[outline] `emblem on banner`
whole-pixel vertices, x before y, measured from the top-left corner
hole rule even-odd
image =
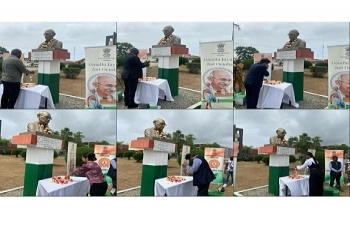
[[[109,48],[104,48],[103,51],[103,57],[106,58],[110,58],[111,55],[110,54],[111,49]]]
[[[221,43],[219,43],[218,45],[217,43],[218,50],[217,48],[217,52],[221,52],[220,53],[224,52],[224,48],[225,44]]]

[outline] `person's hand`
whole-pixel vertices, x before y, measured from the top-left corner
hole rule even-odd
[[[187,167],[187,163],[185,161],[182,165],[183,168],[186,168]]]

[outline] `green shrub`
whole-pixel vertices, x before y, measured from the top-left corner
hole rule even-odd
[[[196,58],[192,59],[191,63],[199,63],[200,64],[201,63],[201,59],[199,58]]]
[[[80,73],[81,71],[81,69],[80,68],[70,67],[66,67],[68,68],[63,68],[63,71],[65,75],[65,78],[70,79],[76,79]]]
[[[54,157],[53,155],[54,159],[58,157],[59,154],[58,154],[56,150],[54,150]]]
[[[189,62],[188,58],[183,57],[179,57],[179,66],[183,65],[187,65],[185,64]]]
[[[244,64],[243,70],[249,70],[250,67],[252,67],[250,66],[254,64],[254,59],[246,59],[241,62]]]
[[[204,157],[204,150],[196,149],[191,149],[190,152],[192,154],[198,155],[199,156]],[[177,162],[180,166],[181,164],[181,157],[182,157],[180,153],[177,157]],[[170,159],[169,157],[168,159]]]
[[[117,66],[120,67],[118,66],[123,66],[123,63],[124,55],[121,55],[117,56]]]
[[[328,71],[328,67],[322,66],[313,66],[309,67],[309,68],[312,75],[312,77],[323,78]]]
[[[321,62],[323,61],[315,63],[315,66],[326,67],[328,68],[328,62]]]
[[[185,63],[186,67],[187,68],[189,73],[192,74],[200,74],[201,64],[196,62],[195,63],[191,62],[193,63]]]
[[[263,158],[265,155],[256,155],[255,157],[254,155],[253,161],[257,161],[259,164],[260,162]]]
[[[61,62],[60,63],[60,70],[64,70],[62,69],[66,68],[66,64]]]
[[[126,151],[125,153],[124,151],[123,157],[127,157],[129,161],[131,158],[135,153],[135,151]]]
[[[143,159],[143,152],[137,152],[132,155],[132,156],[134,160],[135,158],[136,162],[141,162]]]
[[[84,69],[85,65],[85,64],[71,63],[69,65],[68,63],[68,68],[75,68]]]
[[[82,159],[81,159],[84,153],[94,153],[94,149],[89,147],[83,146],[81,147],[77,147],[76,152],[76,167],[80,167],[83,163]]]
[[[262,162],[267,166],[269,166],[269,155],[267,155],[262,158]]]
[[[26,150],[23,150],[20,154],[20,156],[24,159],[26,159]]]
[[[11,155],[12,153],[12,149],[6,149],[6,155]]]
[[[294,155],[290,155],[289,158],[289,163],[295,163],[297,160],[295,156]]]
[[[116,155],[116,157],[118,157],[122,158],[124,153],[125,152],[117,152]]]
[[[310,69],[308,68],[312,66],[312,63],[310,61],[304,60],[304,69]]]
[[[251,162],[253,161],[254,157],[255,156],[248,156],[248,161]]]
[[[11,154],[11,155],[15,155],[17,158],[23,150],[26,150],[22,148],[17,148],[19,149],[12,149]]]

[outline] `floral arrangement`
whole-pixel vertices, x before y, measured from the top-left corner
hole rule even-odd
[[[53,41],[53,39],[52,39],[48,41],[45,40],[45,41],[41,43],[40,48],[48,48],[51,44]]]
[[[162,131],[160,131],[156,129],[155,130],[155,131],[157,134],[161,139],[165,139],[166,138],[166,134]]]
[[[52,134],[52,132],[48,126],[47,124],[44,124],[39,121],[38,123],[40,128],[41,128],[41,131],[42,129],[44,133],[48,134]]]
[[[292,44],[296,42],[297,40],[298,39],[293,39],[295,40],[289,41],[284,45],[284,48],[291,48]]]
[[[159,41],[158,45],[167,44],[170,39],[172,36],[173,35],[171,35],[167,37],[164,37]]]

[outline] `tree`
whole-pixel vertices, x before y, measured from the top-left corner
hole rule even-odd
[[[118,55],[123,55],[127,54],[127,51],[132,48],[135,47],[131,44],[126,42],[117,42],[117,55],[120,56]]]
[[[193,134],[188,134],[190,135],[185,135],[185,139],[184,144],[192,147],[194,144],[194,142],[196,139]]]
[[[1,46],[0,47],[0,53],[8,52],[7,49]]]
[[[85,137],[82,132],[78,131],[79,132],[73,133],[73,140],[76,144],[77,142],[77,147],[83,146],[82,145],[82,139]]]
[[[318,136],[313,137],[315,138],[311,138],[312,144],[312,145],[316,150],[317,147],[321,147],[321,143],[324,141]]]
[[[70,130],[68,127],[66,127],[60,131],[60,137],[63,138],[64,142],[64,145],[63,149],[68,150],[68,142],[74,141],[73,140],[73,132],[71,131]]]
[[[253,54],[255,53],[259,53],[259,51],[255,48],[250,46],[246,47],[242,46],[239,46],[235,48],[235,51],[238,59],[242,60],[249,59],[253,58]]]

